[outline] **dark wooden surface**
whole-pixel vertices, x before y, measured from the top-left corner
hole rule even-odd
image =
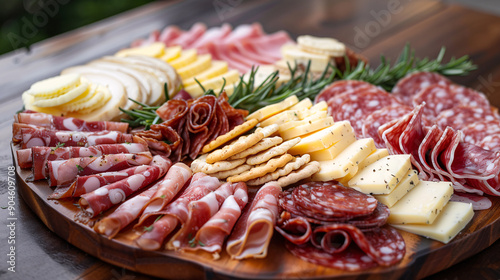
[[[210,1],[160,2],[43,42],[34,46],[30,52],[22,51],[0,57],[0,145],[0,167],[1,173],[0,206],[7,206],[7,167],[13,165],[9,147],[12,116],[22,105],[20,94],[34,82],[57,74],[65,67],[83,63],[103,55],[111,54],[129,44],[135,38],[144,37],[154,29],[159,29],[171,23],[187,29],[195,22],[204,22],[209,26],[217,26],[224,22],[229,22],[234,26],[245,23],[261,22],[267,32],[286,30],[294,37],[303,34],[336,37],[357,51],[363,53],[375,64],[382,53],[394,59],[407,41],[416,49],[417,56],[435,56],[442,45],[447,47],[447,57],[469,54],[480,68],[469,76],[453,78],[456,82],[479,89],[486,93],[495,106],[500,106],[500,54],[498,47],[500,40],[500,18],[457,6],[451,6],[435,1],[391,1],[399,4],[392,13],[387,1],[235,1],[217,0]],[[33,213],[18,193],[15,198],[16,236],[16,274],[7,271],[8,235],[7,226],[7,210],[0,209],[1,228],[0,233],[0,279],[151,279],[146,276],[105,263],[72,246],[49,230]],[[487,249],[449,268],[430,277],[430,279],[500,279],[500,240],[496,242]],[[214,3],[237,5],[218,15]],[[362,43],[356,39],[357,30],[362,30],[369,38]],[[213,279],[215,275],[207,274],[204,278]],[[378,22],[377,15],[387,15]]]

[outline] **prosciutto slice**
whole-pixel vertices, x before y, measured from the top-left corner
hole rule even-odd
[[[422,166],[419,161],[419,157],[418,150],[427,133],[426,132],[423,125],[422,118],[424,103],[418,106],[414,109],[412,113],[413,115],[410,121],[399,137],[399,143],[401,151],[405,154],[411,154],[411,162],[414,167],[419,171],[419,177],[424,180],[428,180],[433,173],[427,174]]]
[[[128,129],[128,123],[121,122],[101,121],[88,122],[77,118],[54,116],[49,114],[41,113],[26,113],[24,112],[17,115],[17,122],[25,124],[30,124],[43,127],[48,129],[57,130],[80,131],[118,131],[124,133],[126,133]]]
[[[155,215],[150,215],[148,219],[157,218],[151,223],[143,223],[143,225],[151,224],[144,227],[145,231],[139,238],[135,240],[136,244],[144,250],[156,250],[160,248],[165,238],[177,228],[177,226],[181,226],[187,221],[189,214],[188,206],[190,202],[195,201],[201,198],[220,187],[221,184],[217,178],[209,176],[203,173],[196,173],[193,177],[191,183],[177,199],[171,203],[163,210],[156,212]]]
[[[188,206],[189,212],[188,219],[182,227],[171,239],[167,244],[167,249],[190,249],[205,248],[206,244],[202,241],[195,238],[199,229],[215,215],[218,213],[221,206],[231,195],[233,199],[236,192],[238,197],[245,199],[246,194],[246,201],[241,200],[240,203],[245,204],[248,200],[246,183],[240,182],[238,183],[225,183],[216,190],[197,201],[191,202]],[[218,236],[223,238],[220,240],[216,240],[215,244],[209,244],[211,248],[208,251],[216,249],[220,251],[225,235],[223,234]],[[236,213],[228,215],[231,220],[227,220],[227,227],[231,224],[234,226],[239,215],[234,215]],[[241,211],[240,205],[234,200],[235,204],[231,204],[234,209],[231,210]],[[207,242],[214,243],[214,241],[209,238]],[[229,233],[233,227],[229,226]]]
[[[257,258],[265,258],[267,255],[268,246],[270,242],[279,213],[278,210],[278,201],[281,191],[280,185],[273,181],[262,186],[257,193],[250,207],[247,208],[240,219],[237,223],[233,232],[230,236],[228,240],[226,249],[229,255],[234,259]]]
[[[49,173],[49,186],[59,186],[72,183],[77,176],[91,175],[105,172],[122,170],[133,166],[142,165],[148,165],[152,160],[152,155],[148,151],[136,154],[127,154],[105,155],[98,157],[82,157],[65,160],[56,160],[47,162]]]
[[[129,143],[141,141],[141,139],[134,139],[132,135],[114,131],[88,132],[59,131],[33,128],[21,128],[21,147],[24,149],[39,146],[54,147],[63,144],[65,147],[70,146],[75,146],[86,147],[103,144]]]
[[[123,201],[134,192],[144,188],[155,181],[166,173],[172,163],[168,159],[156,155],[153,161],[153,165],[147,166],[135,174],[127,178],[105,186],[86,194],[82,195],[79,201],[79,204],[83,212],[84,216],[94,217],[100,213]]]

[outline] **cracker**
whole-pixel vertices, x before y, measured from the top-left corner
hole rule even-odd
[[[277,145],[282,143],[283,139],[278,136],[274,136],[276,137],[268,137],[261,140],[258,143],[251,147],[243,151],[228,158],[228,160],[232,160],[236,159],[245,158],[251,155],[253,155]]]
[[[280,168],[273,172],[265,175],[264,176],[247,181],[246,184],[252,186],[261,185],[268,182],[276,180],[281,177],[283,177],[287,175],[293,171],[299,169],[310,161],[310,154],[305,154],[300,157],[297,157],[292,161],[286,164],[284,167]]]
[[[218,137],[207,144],[202,148],[202,153],[207,153],[217,148],[228,141],[241,135],[248,131],[257,125],[258,121],[255,119],[250,119],[252,120],[248,120],[242,124],[235,127],[230,131],[227,133],[223,135],[218,136]]]
[[[299,137],[286,141],[279,145],[268,150],[262,152],[256,155],[247,158],[246,163],[250,165],[255,165],[263,163],[274,157],[284,154],[292,147],[296,145],[296,144],[300,142],[300,137]]]
[[[241,174],[233,176],[227,178],[227,181],[232,183],[237,182],[241,182],[241,181],[245,182],[262,176],[268,173],[273,172],[278,168],[283,166],[295,158],[289,154],[285,154],[281,156],[270,160],[266,163],[255,167]]]
[[[242,173],[251,169],[252,167],[253,166],[246,164],[244,164],[230,170],[225,171],[221,171],[214,173],[210,174],[210,176],[215,177],[221,180],[223,180],[231,176],[238,175]]]
[[[279,178],[277,182],[281,187],[285,187],[292,184],[297,182],[303,179],[311,177],[312,175],[316,173],[320,170],[320,166],[319,162],[315,161],[312,161],[300,169],[287,175],[287,176]]]
[[[278,130],[279,126],[275,124],[263,128],[259,128],[255,130],[255,132],[249,135],[244,138],[240,137],[237,141],[214,151],[207,156],[206,161],[208,163],[213,163],[224,160],[253,146],[261,140],[265,138],[270,136]]]
[[[241,165],[245,162],[245,159],[241,159],[230,161],[219,161],[215,163],[211,164],[207,163],[206,160],[207,155],[206,154],[201,156],[197,159],[191,163],[191,168],[195,174],[197,172],[202,172],[208,174],[212,174],[218,172],[224,171],[231,170]]]

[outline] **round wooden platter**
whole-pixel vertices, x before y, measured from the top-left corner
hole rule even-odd
[[[13,156],[18,176],[18,190],[24,200],[49,229],[70,243],[84,251],[106,262],[135,271],[162,278],[181,279],[221,278],[252,279],[297,279],[302,278],[325,279],[352,279],[361,277],[370,279],[391,278],[421,278],[443,270],[479,252],[494,243],[500,236],[500,197],[490,197],[494,205],[488,210],[476,211],[472,221],[451,243],[445,244],[405,232],[400,232],[406,241],[406,255],[400,263],[391,267],[382,267],[360,272],[348,272],[320,266],[300,260],[287,251],[284,245],[284,239],[278,234],[274,234],[267,257],[263,259],[233,260],[223,251],[218,260],[214,260],[212,255],[204,252],[188,253],[169,251],[145,251],[134,245],[133,240],[138,234],[132,229],[127,229],[111,240],[100,235],[87,225],[74,221],[74,217],[79,211],[75,200],[56,201],[46,199],[53,191],[45,181],[29,182],[25,180],[31,172],[25,169],[20,169],[17,164],[17,158]],[[11,146],[14,156],[17,147]]]

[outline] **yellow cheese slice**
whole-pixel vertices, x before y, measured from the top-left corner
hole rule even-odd
[[[348,185],[357,190],[367,194],[387,194],[391,192],[403,178],[406,173],[411,169],[410,155],[390,155],[372,163],[361,170],[349,181]]]
[[[323,72],[324,70],[330,62],[330,59],[328,55],[320,54],[316,54],[304,51],[297,47],[294,46],[289,48],[283,49],[283,56],[286,61],[291,65],[299,64],[306,65],[310,62],[310,71],[315,72]]]
[[[348,133],[344,135],[344,136],[340,141],[325,149],[309,153],[311,160],[318,161],[322,161],[331,160],[338,156],[340,153],[350,145],[356,141],[356,137],[355,137],[354,133]]]
[[[53,77],[34,83],[26,93],[31,95],[37,98],[43,97],[48,98],[53,98],[63,94],[77,87],[80,83],[81,76],[77,73],[72,73],[70,74],[66,74]]]
[[[279,132],[281,133],[287,130],[300,126],[307,125],[314,121],[327,118],[327,112],[325,111],[320,111],[305,118],[300,120],[294,121],[285,122],[285,123],[279,125]]]
[[[423,225],[418,224],[410,225],[404,225],[394,224],[393,226],[398,229],[420,235],[442,242],[446,244],[455,237],[459,232],[465,228],[467,224],[471,221],[474,215],[472,204],[468,203],[450,201],[432,224],[428,225],[427,224]]]
[[[305,135],[319,130],[330,126],[334,123],[333,118],[334,117],[327,117],[320,119],[307,121],[307,122],[303,124],[284,131],[280,131],[279,134],[284,140],[287,140]]]
[[[231,70],[221,75],[213,78],[212,78],[201,83],[205,90],[214,89],[214,90],[219,89],[223,86],[224,82],[223,77],[226,81],[226,85],[230,85],[237,82],[239,79],[239,72],[236,70]],[[200,96],[204,94],[203,89],[197,84],[195,84],[185,88],[186,91],[191,94],[191,96],[195,98]]]
[[[174,46],[165,49],[163,56],[160,58],[166,62],[170,62],[175,59],[181,56],[182,48],[179,46]]]
[[[182,51],[180,56],[177,58],[169,62],[170,65],[177,70],[190,64],[197,60],[197,51],[194,49],[189,49],[191,50],[186,50]]]
[[[114,55],[120,57],[124,57],[134,55],[141,55],[159,58],[160,57],[164,55],[165,51],[165,44],[161,42],[156,42],[149,45],[133,48],[125,49],[118,52]]]
[[[259,123],[261,127],[265,127],[274,124],[282,125],[283,124],[294,121],[298,121],[299,119],[297,115],[297,111],[295,110],[286,110],[273,116]]]
[[[328,110],[328,106],[326,102],[324,101],[322,101],[309,108],[309,110],[300,110],[298,111],[298,115],[299,119],[304,119],[310,116],[319,112],[324,111],[326,112]]]
[[[352,127],[348,121],[341,121],[335,123],[331,126],[303,137],[300,142],[289,150],[288,152],[293,155],[309,153],[327,148],[338,142],[346,135],[353,132]]]
[[[307,98],[304,99],[298,103],[291,107],[290,106],[290,110],[303,110],[310,109],[313,105],[311,99]]]
[[[193,62],[177,70],[178,73],[183,80],[193,76],[206,70],[211,67],[211,60],[212,58],[210,54],[203,54],[205,55],[201,55]]]
[[[350,172],[348,174],[341,178],[335,179],[345,186],[349,185],[348,184],[348,181],[358,172],[359,166],[352,166],[354,167],[350,168]]]
[[[289,97],[278,103],[272,104],[258,110],[251,114],[247,116],[247,120],[250,119],[257,119],[259,122],[264,120],[287,109],[296,104],[299,102],[299,99],[294,95]]]
[[[70,102],[86,92],[89,88],[89,84],[85,82],[82,82],[81,84],[74,88],[58,96],[52,98],[36,97],[35,98],[33,104],[34,106],[41,107],[52,107],[57,106]]]
[[[384,157],[389,156],[389,153],[387,149],[377,149],[358,165],[360,170],[373,163]]]
[[[420,182],[418,176],[418,172],[415,170],[410,170],[403,178],[401,182],[388,194],[374,195],[377,200],[382,203],[389,207],[391,207],[395,204],[415,186]]]
[[[202,72],[197,74],[193,77],[183,80],[183,84],[185,88],[186,87],[196,84],[195,77],[199,82],[203,82],[210,79],[221,75],[227,72],[228,70],[228,66],[227,62],[221,61],[212,61],[211,67]]]
[[[388,223],[393,224],[432,224],[449,200],[453,192],[453,188],[451,182],[439,182],[421,181],[417,185],[392,207],[390,207],[390,214],[388,219]]]
[[[360,139],[351,144],[336,157],[332,160],[324,161],[319,161],[321,167],[320,171],[312,176],[312,181],[327,181],[344,177],[352,171],[356,172],[358,164],[376,149],[375,144],[372,138],[366,138],[364,139]]]

